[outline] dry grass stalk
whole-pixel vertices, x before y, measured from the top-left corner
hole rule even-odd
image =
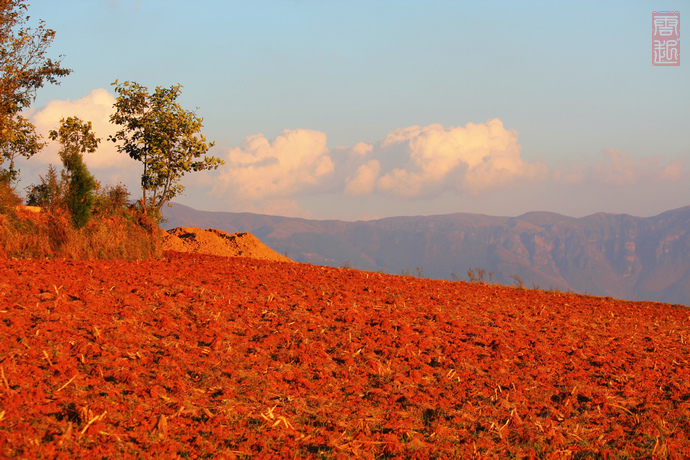
[[[80,435],[83,435],[93,423],[103,419],[107,413],[107,411],[104,411],[103,413],[90,419],[85,427],[81,430]]]
[[[79,374],[75,374],[74,376],[61,387],[57,390],[56,391],[58,392],[62,390],[70,384]]]
[[[10,392],[12,391],[8,383],[8,381],[5,375],[4,371],[4,367],[0,367],[0,375],[2,378],[4,384],[8,392]]]
[[[43,350],[43,354],[46,359],[51,367],[53,364],[48,354],[45,350]]]

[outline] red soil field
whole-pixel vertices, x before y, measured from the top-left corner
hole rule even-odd
[[[477,284],[431,280],[301,264],[168,252],[165,259],[140,262],[7,260],[0,262],[0,456],[11,458],[479,458],[690,458],[690,311],[685,307]]]

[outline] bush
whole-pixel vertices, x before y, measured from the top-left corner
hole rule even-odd
[[[128,200],[130,194],[125,185],[119,184],[115,186],[107,186],[104,188],[100,188],[100,185],[97,185],[94,197],[93,213],[96,215],[106,215],[110,216],[115,215],[121,215],[123,211],[128,209],[129,205]]]
[[[48,173],[44,176],[39,176],[41,183],[37,185],[32,185],[27,188],[27,205],[32,206],[37,206],[46,209],[50,209],[62,206],[64,199],[64,181],[58,179],[57,169],[51,164],[48,169]]]
[[[72,216],[72,219],[76,228],[81,228],[85,226],[91,217],[91,213],[94,201],[93,192],[96,186],[96,182],[94,178],[90,173],[83,162],[81,155],[74,155],[70,164],[70,173],[67,197],[67,204]]]

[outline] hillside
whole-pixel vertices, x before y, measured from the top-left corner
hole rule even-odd
[[[165,259],[141,261],[6,260],[0,267],[0,442],[0,456],[24,458],[337,458],[686,458],[690,457],[690,344],[690,316],[684,307],[460,282],[440,281],[294,263],[168,252]]]
[[[286,253],[292,260],[333,266],[350,265],[367,270],[397,273],[422,269],[426,277],[451,280],[453,274],[465,280],[468,269],[480,268],[500,279],[503,284],[512,284],[516,274],[529,287],[534,286],[635,300],[649,300],[690,305],[690,206],[647,218],[600,213],[578,219],[547,212],[535,212],[516,217],[498,217],[464,213],[435,216],[397,217],[363,222],[323,221],[260,215],[247,213],[205,212],[177,204],[163,211],[169,220],[167,228],[190,225],[218,228],[227,232],[250,232],[278,253]]]

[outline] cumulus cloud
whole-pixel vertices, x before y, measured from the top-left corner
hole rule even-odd
[[[558,168],[554,170],[553,176],[556,181],[570,185],[586,183],[594,183],[612,186],[631,186],[643,183],[656,183],[670,181],[678,181],[686,179],[688,175],[685,171],[685,160],[679,159],[666,164],[661,156],[648,157],[635,159],[623,151],[612,148],[605,148],[600,152],[600,156],[595,162],[571,164],[564,168]]]
[[[540,163],[530,163],[522,160],[516,130],[506,130],[500,120],[494,119],[481,124],[468,123],[465,127],[444,128],[440,123],[423,127],[415,126],[392,131],[381,143],[382,150],[402,148],[406,162],[384,173],[377,181],[377,189],[383,193],[395,196],[409,198],[438,195],[448,190],[476,192],[510,186],[520,181],[542,179],[547,175],[547,167]]]
[[[587,175],[587,170],[582,164],[573,163],[564,168],[558,168],[553,171],[552,176],[555,182],[567,185],[574,185],[582,183],[585,179]]]
[[[445,128],[438,124],[421,127],[415,126],[394,130],[374,144],[360,142],[350,147],[340,146],[330,150],[326,144],[326,133],[305,129],[285,130],[273,141],[260,134],[247,137],[239,147],[228,149],[223,157],[226,164],[214,178],[212,193],[217,197],[224,197],[233,209],[251,210],[271,200],[289,198],[308,193],[341,193],[353,197],[375,194],[404,199],[427,198],[440,195],[448,191],[476,193],[488,189],[493,190],[511,186],[521,181],[541,179],[546,176],[546,167],[540,163],[530,163],[521,158],[515,130],[506,130],[500,120],[491,120],[481,124],[470,123],[464,127]]]
[[[346,179],[345,191],[347,195],[356,196],[370,194],[373,192],[376,185],[376,181],[381,169],[380,161],[375,160],[369,160],[368,162],[360,166],[354,175]]]
[[[322,132],[304,129],[285,130],[272,142],[265,138],[263,133],[247,137],[239,147],[231,149],[223,156],[226,164],[216,181],[212,191],[217,195],[232,195],[241,200],[258,200],[290,196],[319,185],[333,173],[334,165],[326,145],[326,135]]]
[[[396,128],[374,143],[358,142],[351,146],[328,147],[326,133],[307,129],[284,130],[274,139],[268,139],[262,134],[248,136],[238,147],[226,149],[214,148],[212,155],[221,157],[227,163],[216,171],[206,171],[184,177],[189,193],[195,199],[186,203],[200,208],[302,217],[311,217],[310,208],[318,206],[334,208],[333,203],[350,203],[364,213],[379,216],[381,206],[395,205],[404,210],[417,205],[413,200],[434,198],[450,204],[449,212],[454,210],[454,194],[474,194],[477,204],[482,200],[506,202],[502,189],[513,188],[511,205],[529,195],[535,186],[548,198],[595,190],[601,196],[629,195],[633,191],[653,191],[665,187],[686,190],[690,172],[684,159],[671,161],[661,156],[636,158],[621,150],[606,147],[594,157],[549,170],[543,163],[522,158],[517,131],[505,128],[501,120],[495,119],[451,128],[438,124]],[[136,195],[141,175],[141,164],[117,152],[116,145],[106,139],[118,129],[109,120],[116,97],[101,87],[76,100],[56,100],[25,113],[46,140],[49,130],[58,128],[62,117],[76,116],[93,124],[94,131],[102,140],[97,153],[85,155],[85,161],[98,180],[107,183],[124,182]],[[44,173],[49,162],[59,166],[58,145],[50,141],[45,149],[20,167],[28,183]],[[213,196],[215,202],[205,203]]]
[[[373,150],[373,145],[363,142],[359,142],[352,147],[351,151],[356,154],[362,156],[363,156],[369,153]]]

